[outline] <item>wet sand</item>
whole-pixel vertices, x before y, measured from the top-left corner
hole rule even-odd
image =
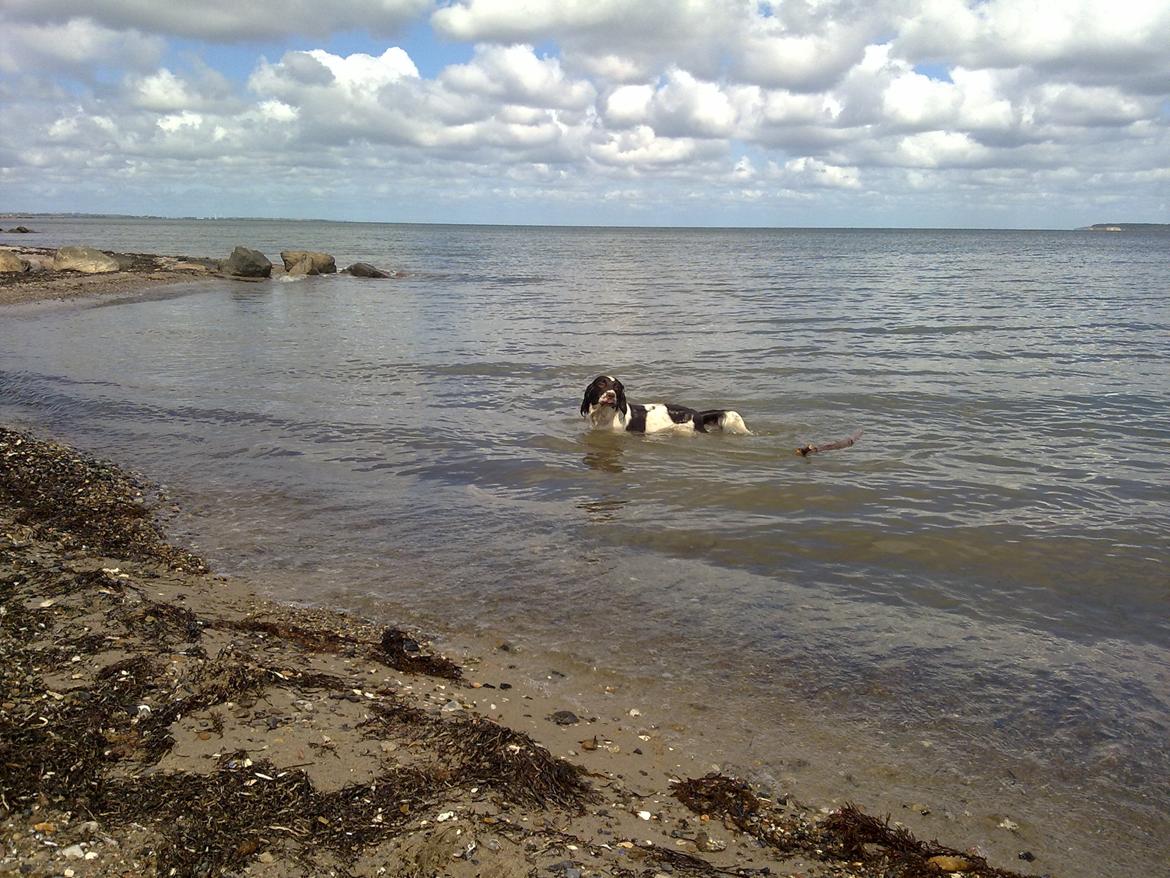
[[[570,712],[555,688],[542,686],[524,654],[504,642],[450,659],[436,654],[413,632],[327,611],[282,606],[256,597],[245,582],[216,576],[193,554],[169,545],[152,514],[166,499],[111,465],[28,435],[0,428],[0,815],[4,838],[0,872],[77,875],[593,875],[1007,875],[974,854],[927,842],[852,808],[814,809],[777,790],[753,787],[671,744],[671,717],[642,715],[636,692],[610,687],[576,699]],[[959,849],[980,839],[945,839]]]

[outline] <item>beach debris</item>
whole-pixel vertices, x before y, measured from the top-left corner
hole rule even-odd
[[[0,426],[0,499],[6,499],[20,507],[39,535],[66,540],[74,549],[85,545],[109,557],[161,562],[174,569],[200,573],[207,570],[205,563],[192,553],[168,545],[143,500],[145,487],[111,465],[55,443],[43,441],[17,431]]]
[[[421,654],[418,642],[400,629],[389,627],[383,630],[381,640],[382,658],[389,666],[401,671],[455,680],[462,679],[462,668],[443,656]]]
[[[578,724],[580,720],[578,716],[569,710],[558,710],[549,716],[548,719],[558,725],[565,726]]]
[[[940,874],[939,864],[965,862],[962,874],[991,878],[1018,878],[1018,874],[993,868],[980,856],[951,849],[934,842],[920,842],[905,828],[866,814],[850,803],[819,818],[810,811],[780,804],[761,794],[744,781],[713,772],[701,778],[684,780],[674,785],[674,795],[699,816],[702,823],[718,817],[726,826],[747,834],[784,855],[801,855],[822,860],[866,865],[871,870],[863,873],[894,876],[926,876]],[[931,864],[931,858],[942,858]]]
[[[795,453],[803,457],[822,452],[846,448],[850,447],[856,443],[864,433],[860,430],[843,439],[824,443],[815,444],[809,443],[795,449]]]
[[[997,825],[998,828],[1006,830],[1010,832],[1017,832],[1020,828],[1018,823],[1005,816]]]

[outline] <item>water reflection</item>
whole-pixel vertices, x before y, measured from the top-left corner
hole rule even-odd
[[[622,462],[622,458],[625,452],[625,436],[616,436],[598,433],[587,433],[583,440],[588,449],[583,457],[583,461],[587,467],[599,472],[613,474],[624,472],[625,468]]]
[[[628,502],[625,498],[609,498],[599,500],[583,501],[577,504],[579,508],[583,510],[590,521],[596,523],[607,523],[617,520],[619,513]]]

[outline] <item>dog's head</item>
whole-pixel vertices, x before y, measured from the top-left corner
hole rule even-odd
[[[619,412],[623,412],[626,407],[626,397],[622,383],[612,376],[602,375],[594,379],[586,388],[581,405],[580,412],[583,417],[589,415],[599,407],[606,406],[612,406]]]

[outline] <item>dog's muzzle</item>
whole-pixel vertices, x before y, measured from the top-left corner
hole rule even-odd
[[[612,390],[607,390],[599,396],[598,405],[616,405],[617,399],[616,393]]]

